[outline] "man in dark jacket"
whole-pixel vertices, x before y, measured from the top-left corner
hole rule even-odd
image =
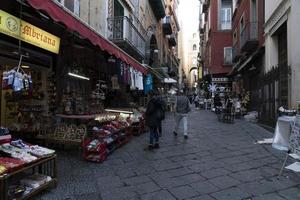
[[[150,131],[150,139],[148,149],[151,150],[154,148],[159,148],[159,138],[158,129],[164,117],[164,112],[163,105],[161,99],[158,95],[158,93],[154,91],[150,91],[149,94],[150,98],[151,98],[149,102],[148,103],[145,115],[145,122],[148,127],[149,127]]]
[[[176,95],[175,110],[175,128],[173,132],[176,137],[179,129],[179,124],[180,126],[182,120],[183,124],[183,130],[184,138],[186,139],[188,138],[187,131],[187,118],[188,112],[190,112],[191,111],[190,104],[188,97],[183,94],[183,91],[179,91],[177,97]]]

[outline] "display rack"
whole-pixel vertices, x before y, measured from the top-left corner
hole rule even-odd
[[[28,164],[20,169],[14,171],[3,175],[0,175],[0,200],[8,200],[10,199],[8,195],[8,189],[11,183],[11,181],[16,182],[14,181],[19,181],[22,176],[22,174],[28,173],[30,170],[31,174],[33,174],[37,173],[49,176],[51,177],[51,180],[30,191],[30,192],[19,197],[13,199],[22,200],[29,199],[40,192],[51,187],[56,187],[57,183],[56,155],[52,155],[52,156],[46,158],[42,158],[35,162],[31,163]]]

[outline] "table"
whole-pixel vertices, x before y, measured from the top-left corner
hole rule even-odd
[[[272,147],[279,150],[288,151],[289,141],[290,136],[291,132],[291,124],[295,121],[296,117],[294,116],[282,116],[278,118],[275,130]]]
[[[37,188],[33,189],[30,193],[26,194],[19,198],[16,199],[20,200],[31,199],[33,196],[49,188],[50,187],[56,187],[57,183],[57,178],[56,159],[56,155],[52,155],[52,156],[46,158],[42,158],[34,162],[28,164],[20,169],[7,174],[1,175],[0,178],[0,200],[8,200],[8,189],[10,182],[9,180],[12,178],[20,179],[22,174],[26,171],[31,171],[32,175],[33,174],[37,173],[49,176],[52,178],[51,181],[49,181],[42,185]]]

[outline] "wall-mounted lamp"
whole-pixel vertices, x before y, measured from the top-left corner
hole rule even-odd
[[[133,112],[131,111],[118,110],[112,109],[105,109],[106,112],[110,112],[119,113],[129,114],[133,114]]]
[[[69,72],[68,75],[73,77],[86,80],[90,80],[90,78],[80,75]]]
[[[29,69],[30,67],[27,65],[22,65],[21,68],[25,69]]]

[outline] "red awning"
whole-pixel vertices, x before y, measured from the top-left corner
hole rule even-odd
[[[126,63],[130,65],[139,71],[145,74],[147,73],[147,69],[141,64],[123,51],[118,47],[91,29],[69,13],[65,11],[62,7],[58,6],[54,1],[50,0],[26,0],[34,9],[41,10],[47,13],[51,18],[57,22],[63,23],[70,31],[75,31],[79,33],[83,37],[89,40],[93,44],[100,47],[102,51],[106,51],[110,54],[120,59]]]

